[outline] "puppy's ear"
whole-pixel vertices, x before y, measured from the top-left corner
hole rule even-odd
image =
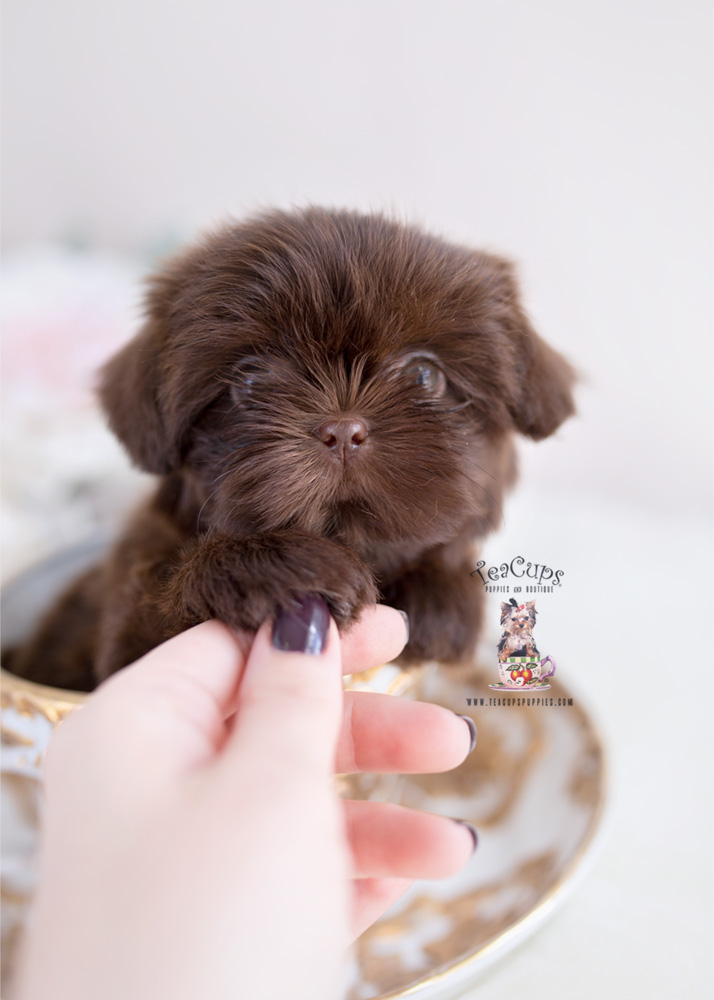
[[[520,302],[520,293],[513,265],[505,259],[484,255],[488,263],[491,290],[497,300],[495,310],[501,330],[505,330],[507,337],[506,350],[501,352],[501,361],[506,361],[510,370],[505,372],[504,401],[516,429],[538,441],[555,432],[562,422],[576,412],[572,393],[577,374],[564,357],[551,347],[537,334],[526,315]]]
[[[136,465],[149,473],[167,474],[181,463],[181,446],[185,428],[178,417],[167,409],[166,395],[174,379],[172,352],[175,335],[175,313],[180,310],[180,299],[194,265],[195,250],[189,249],[169,258],[149,280],[147,288],[145,324],[133,340],[108,362],[100,372],[98,393],[112,430],[124,445]]]
[[[165,474],[177,465],[180,457],[176,443],[165,427],[159,403],[162,345],[164,339],[159,320],[149,319],[142,331],[101,369],[98,393],[112,430],[126,448],[135,464],[147,472]]]
[[[225,242],[235,239],[231,227],[226,227],[168,258],[149,280],[146,301],[146,321],[137,336],[106,364],[100,373],[98,392],[111,428],[126,448],[137,466],[152,473],[165,474],[180,468],[195,420],[224,390],[216,375],[228,347],[236,350],[236,333],[232,324],[224,334],[215,323],[215,305],[229,281],[217,265],[225,255]]]
[[[573,388],[576,378],[575,372],[565,358],[552,348],[539,337],[520,308],[516,307],[514,311],[514,345],[520,358],[516,368],[518,373],[513,394],[507,405],[518,430],[537,441],[552,434],[575,411]]]

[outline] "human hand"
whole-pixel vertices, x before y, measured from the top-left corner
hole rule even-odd
[[[370,693],[342,693],[340,676],[392,660],[407,641],[403,619],[391,607],[369,608],[341,642],[322,602],[307,600],[303,606],[313,625],[285,616],[274,627],[274,641],[284,647],[312,637],[313,655],[274,649],[267,622],[252,640],[210,621],[177,636],[107,682],[55,732],[46,761],[46,795],[38,890],[19,983],[19,1000],[190,998],[333,998],[338,995],[348,943],[403,893],[415,876],[433,878],[455,873],[472,853],[470,830],[448,819],[380,803],[342,802],[335,792],[334,771],[440,771],[458,765],[470,749],[467,723],[446,709]]]

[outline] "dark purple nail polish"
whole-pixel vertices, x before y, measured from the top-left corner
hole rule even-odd
[[[469,831],[472,837],[473,841],[473,851],[475,851],[478,845],[478,833],[474,825],[464,820],[460,819],[453,818],[453,821],[457,823],[466,827]]]
[[[296,610],[283,610],[274,621],[272,636],[272,644],[276,649],[312,655],[321,655],[326,642],[330,623],[330,615],[327,606],[322,598],[316,595],[309,595],[297,601]]]
[[[466,722],[469,728],[470,734],[470,745],[468,754],[472,753],[476,745],[477,739],[477,728],[475,722],[470,716],[453,713]]]

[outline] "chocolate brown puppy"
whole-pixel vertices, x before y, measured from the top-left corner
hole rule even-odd
[[[322,595],[341,629],[348,627],[365,605],[381,600],[409,613],[412,633],[402,661],[458,661],[470,656],[479,633],[482,591],[471,576],[475,543],[499,526],[503,493],[515,481],[514,432],[541,440],[573,412],[573,370],[535,333],[522,308],[512,266],[500,257],[457,246],[380,216],[312,208],[292,213],[275,212],[217,230],[167,263],[151,281],[145,327],[102,371],[99,394],[110,424],[137,466],[160,477],[156,491],[128,525],[106,561],[74,584],[45,618],[34,637],[12,657],[11,670],[46,683],[86,690],[170,636],[211,617],[250,631],[309,592]]]

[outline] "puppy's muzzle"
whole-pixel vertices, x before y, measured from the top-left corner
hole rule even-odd
[[[345,417],[336,419],[329,419],[323,422],[315,431],[315,435],[336,460],[345,465],[359,454],[368,439],[368,431],[366,423],[362,419],[351,417]]]

